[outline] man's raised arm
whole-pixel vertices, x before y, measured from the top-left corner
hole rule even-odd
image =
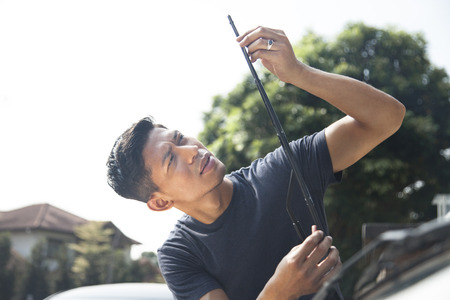
[[[405,112],[405,107],[391,96],[363,82],[341,75],[328,73],[305,65],[296,58],[290,42],[283,31],[261,27],[257,27],[238,37],[238,41],[242,47],[248,47],[248,51],[253,62],[260,59],[264,66],[281,80],[294,85],[328,102],[343,112],[346,116],[327,127],[325,132],[334,172],[340,171],[356,162],[376,146],[397,131],[401,125]]]

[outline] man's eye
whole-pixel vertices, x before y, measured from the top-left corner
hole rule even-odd
[[[174,155],[172,154],[171,153],[168,165],[168,167],[170,167],[174,159]]]
[[[183,140],[184,136],[185,135],[181,134],[179,135],[178,144],[181,144]]]

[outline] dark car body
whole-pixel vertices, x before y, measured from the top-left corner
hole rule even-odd
[[[410,300],[427,299],[450,299],[450,218],[442,218],[421,225],[414,228],[386,231],[344,263],[340,274],[325,284],[312,300],[323,300],[330,299],[334,284],[341,280],[345,281],[347,277],[357,278],[353,283],[352,299],[365,300],[373,300],[377,299],[390,300],[406,299]]]

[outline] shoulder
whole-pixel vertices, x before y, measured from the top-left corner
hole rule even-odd
[[[183,215],[177,222],[167,238],[158,250],[158,258],[160,261],[160,265],[164,265],[168,260],[177,259],[177,257],[183,258],[184,255],[192,255],[192,249],[195,249],[194,245],[195,243],[189,228],[186,224],[186,222],[191,222],[189,215]]]
[[[290,145],[293,150],[297,152],[305,152],[312,153],[328,151],[326,139],[325,130],[321,130],[321,131],[308,135],[296,140],[291,142]]]

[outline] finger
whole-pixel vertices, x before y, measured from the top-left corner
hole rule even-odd
[[[266,28],[268,27],[265,27],[259,26],[249,30],[235,39],[239,42],[240,42],[246,37],[251,36],[257,34],[255,35],[262,33],[268,33],[280,35],[285,35],[284,31],[276,29]],[[253,38],[256,39],[258,38]]]
[[[279,34],[276,30],[271,29],[264,27],[260,26],[256,28],[245,33],[245,34],[238,37],[237,40],[240,44],[241,47],[246,47],[248,46],[257,40],[261,38],[263,38],[267,40],[270,39],[276,40]]]
[[[241,42],[245,37],[259,28],[261,26],[257,26],[259,27],[256,27],[247,31],[243,34],[240,35],[235,39],[239,42]]]
[[[329,280],[333,277],[340,273],[340,272],[342,268],[342,263],[339,256],[337,258],[336,264],[329,269],[329,271],[325,272],[326,273],[322,276],[321,283],[322,284]]]
[[[310,259],[317,264],[326,256],[332,244],[333,240],[331,236],[326,236],[323,240],[319,242],[317,246],[312,252],[309,256]]]
[[[258,59],[265,60],[271,63],[281,63],[285,59],[291,57],[295,57],[289,40],[285,37],[280,37],[276,38],[278,39],[273,38],[273,43],[269,51],[268,48],[268,43],[269,39],[263,38],[256,41],[252,44],[248,46],[249,54],[254,62]]]
[[[256,62],[259,58],[262,61],[263,65],[267,68],[272,71],[270,67],[271,66],[266,65],[265,62],[265,61],[272,62],[276,57],[277,52],[270,50],[256,50],[255,52],[251,53],[249,53],[250,59],[252,62],[252,63]]]
[[[276,43],[274,40],[261,38],[251,44],[247,47],[249,55],[250,54],[251,55],[255,52],[259,50],[276,51]],[[271,44],[268,42],[271,41]]]
[[[312,233],[313,232],[317,231],[317,225],[312,225],[311,228]]]
[[[279,35],[285,35],[285,32],[282,30],[276,29],[260,26],[254,28],[249,30],[243,34],[242,34],[238,37],[236,39],[238,42],[242,40],[243,38],[251,33],[260,29],[266,29],[271,31]]]
[[[304,241],[297,250],[296,256],[298,260],[299,259],[305,260],[318,245],[322,239],[324,234],[323,231],[316,231],[306,238]]]
[[[335,248],[337,247],[332,246],[330,249],[328,256],[323,261],[318,264],[318,267],[321,272],[322,277],[331,271],[336,268],[339,268],[341,264],[340,262],[339,251]]]

